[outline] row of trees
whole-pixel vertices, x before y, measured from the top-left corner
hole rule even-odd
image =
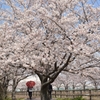
[[[79,74],[75,74],[63,72],[62,74],[61,72],[52,84],[54,90],[71,90],[69,89],[75,90],[79,89],[83,90],[90,89],[100,89],[100,79],[98,78],[97,74],[93,76],[89,74],[91,76],[83,76]],[[33,76],[33,79],[36,83],[35,87],[34,85],[34,90],[36,91],[40,91],[41,87],[41,85],[40,80],[39,80],[37,75]],[[25,85],[27,79],[23,80],[17,85],[19,86],[16,88],[21,90],[19,91],[26,91],[26,83]],[[95,77],[96,77],[97,76],[97,78],[92,78]]]
[[[100,63],[100,55],[100,41],[100,9],[97,4],[97,0],[0,0],[0,5],[1,3],[0,10],[0,67],[0,71],[7,70],[6,73],[1,72],[4,74],[1,79],[0,77],[0,81],[2,84],[2,79],[12,73],[11,77],[15,77],[14,83],[17,78],[15,76],[16,69],[20,70],[18,73],[23,74],[27,74],[22,71],[23,72],[20,71],[26,69],[30,69],[32,72],[37,74],[41,82],[41,100],[50,100],[49,95],[48,97],[47,92],[48,84],[53,82],[62,71],[66,71],[70,73],[77,73],[81,72],[81,74],[85,75],[89,72],[84,69],[90,68],[99,67]],[[95,5],[96,2],[96,7]],[[12,70],[11,72],[9,71]]]
[[[23,68],[19,68],[15,67],[17,68],[10,66],[7,68],[7,66],[2,67],[4,68],[0,68],[0,72],[1,70],[0,75],[1,73],[0,78],[0,90],[1,88],[0,93],[0,98],[1,100],[5,100],[6,99],[8,95],[7,96],[8,88],[10,85],[12,92],[11,90],[12,96],[11,94],[12,100],[14,100],[16,99],[15,95],[16,91],[16,87],[17,87],[19,82],[24,79],[31,75],[32,75],[32,71],[29,70],[24,68],[22,69]]]
[[[60,74],[56,79],[53,84],[53,87],[54,85],[56,89],[59,90],[62,88],[66,90],[73,89],[71,90],[78,89],[84,89],[82,90],[91,89],[99,89],[100,87],[100,79],[97,77],[98,78],[94,78],[94,77],[90,75],[90,72],[89,74],[90,76],[85,77],[87,76],[82,76],[79,74],[75,74],[67,73],[67,76],[66,73],[62,73],[64,74]],[[98,76],[96,75],[98,74],[95,75],[93,76]]]

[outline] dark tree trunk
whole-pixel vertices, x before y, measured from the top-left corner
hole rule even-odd
[[[12,100],[16,100],[16,90],[15,92],[18,82],[17,84],[16,79],[13,79],[12,92],[11,96]]]
[[[41,100],[50,100],[50,98],[48,92],[48,85],[43,85],[45,86],[41,86]]]
[[[7,88],[9,87],[5,86],[4,89],[3,93],[4,91],[4,96],[6,100],[7,97]]]
[[[0,100],[4,100],[5,99],[4,90],[2,84],[0,84]]]
[[[65,89],[66,90],[68,90],[68,84],[66,84]]]
[[[7,98],[7,88],[8,88],[7,84],[1,83],[0,84],[0,100],[3,100]]]
[[[15,91],[12,91],[12,100],[16,100]]]
[[[84,83],[83,85],[83,89],[85,92],[86,89],[84,88],[86,88]]]

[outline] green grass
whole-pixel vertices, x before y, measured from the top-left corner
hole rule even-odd
[[[73,98],[58,98],[55,100],[87,100],[85,99],[80,96],[79,97]]]
[[[15,99],[18,100],[24,100],[24,98],[17,98],[19,99]],[[7,100],[12,100],[12,99],[8,97],[9,98],[4,99]]]

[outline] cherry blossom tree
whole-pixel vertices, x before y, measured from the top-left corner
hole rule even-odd
[[[74,72],[76,73],[83,70],[84,69],[91,67],[91,68],[99,66],[100,62],[98,58],[95,57],[95,53],[98,52],[100,55],[100,24],[99,26],[100,18],[100,8],[98,7],[94,7],[96,0],[93,3],[92,0],[2,0],[0,1],[2,5],[0,15],[1,15],[0,19],[1,23],[0,30],[1,38],[0,36],[1,41],[0,52],[3,52],[0,55],[1,60],[0,61],[1,63],[5,64],[5,63],[11,66],[18,66],[31,69],[34,72],[39,76],[41,83],[41,100],[51,100],[48,96],[48,84],[53,82],[62,71],[65,70],[68,72]]]
[[[6,67],[1,68],[0,67],[1,71],[0,75],[1,73],[0,82],[1,85],[0,86],[2,87],[1,91],[2,90],[1,94],[3,99],[4,97],[6,100],[7,96],[7,90],[9,86],[10,85],[12,88],[12,93],[11,91],[12,96],[11,94],[12,100],[15,100],[16,98],[16,94],[15,96],[16,91],[15,91],[17,86],[20,81],[24,79],[33,74],[34,73],[30,70],[25,68],[21,68],[9,66],[10,67],[4,66]],[[13,83],[9,84],[10,82],[11,80],[12,82]]]
[[[19,82],[24,79],[32,75],[32,71],[30,70],[28,70],[24,68],[25,69],[16,67],[12,69],[14,70],[13,71],[11,75],[10,75],[12,79],[11,78],[12,84],[9,85],[12,86],[12,90],[11,94],[12,100],[16,100],[16,87],[17,87]]]
[[[82,76],[83,74],[86,78],[87,76],[90,82],[91,80],[91,84],[93,84],[96,90],[98,88],[98,84],[99,84],[98,80],[100,79],[100,68],[98,67],[94,67],[96,68],[88,68],[82,71]]]

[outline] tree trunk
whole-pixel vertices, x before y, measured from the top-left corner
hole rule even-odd
[[[12,91],[12,100],[16,100],[15,91]]]
[[[15,88],[14,86],[12,89],[12,95],[11,93],[12,100],[16,100],[16,96],[15,93],[16,95]]]
[[[83,89],[85,92],[86,88],[86,85],[84,83],[83,85]]]
[[[3,90],[4,94],[4,97],[6,100],[7,96],[7,88],[9,87],[4,87],[4,92]]]
[[[98,83],[94,82],[95,89],[97,90],[97,84]]]
[[[7,85],[6,85],[2,83],[0,83],[0,100],[3,100],[7,98]]]
[[[12,99],[12,100],[16,100],[16,91],[15,91],[18,83],[16,82],[16,78],[13,79],[12,92],[12,97],[11,95]]]
[[[4,100],[5,99],[4,92],[2,85],[1,83],[0,86],[0,100]]]
[[[68,90],[68,84],[66,84],[65,89],[66,90]]]
[[[41,92],[40,90],[41,94],[41,100],[50,100],[50,98],[48,92],[48,85],[44,85],[46,86],[41,86]]]

